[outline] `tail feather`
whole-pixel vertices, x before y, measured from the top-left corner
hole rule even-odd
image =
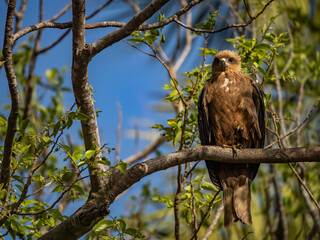
[[[252,220],[250,207],[251,203],[250,181],[247,177],[242,175],[237,178],[233,177],[227,179],[222,183],[223,189],[224,209],[224,224],[227,228],[232,222],[240,221],[245,224],[252,225]]]

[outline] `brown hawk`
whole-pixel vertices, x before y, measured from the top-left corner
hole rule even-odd
[[[244,73],[241,68],[241,60],[238,54],[232,51],[226,50],[217,53],[212,64],[212,76],[206,83],[199,96],[198,107],[198,121],[201,144],[206,145],[229,146],[240,148],[263,148],[265,135],[265,112],[263,99],[263,95],[258,85],[254,82],[252,78]],[[224,225],[227,226],[234,222],[239,220],[243,223],[252,225],[252,221],[250,207],[251,197],[250,190],[250,186],[258,171],[259,164],[238,164],[222,163],[211,161],[206,161],[209,174],[211,180],[216,187],[223,191],[224,213]]]

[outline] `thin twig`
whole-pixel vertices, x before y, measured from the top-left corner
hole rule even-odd
[[[200,222],[195,232],[194,233],[194,234],[191,239],[191,240],[195,239],[196,236],[200,229],[202,225],[205,221],[209,215],[213,206],[213,204],[220,192],[220,190],[216,192],[216,193],[212,199],[209,204],[209,206],[206,212]],[[218,220],[219,218],[221,214],[221,213],[219,215],[219,213],[221,206],[220,206],[217,212],[215,219],[212,221],[216,221],[215,220],[218,215]],[[220,205],[222,205],[222,209],[221,211],[223,210],[223,204]]]
[[[207,229],[207,230],[204,235],[202,239],[203,240],[207,240],[210,236],[214,228],[218,222],[219,219],[222,213],[224,208],[224,204],[222,203],[218,209],[216,213],[214,218]]]
[[[178,20],[178,19],[175,15],[174,17],[174,21],[178,24],[187,29],[195,32],[204,33],[209,33],[213,34],[224,31],[230,28],[234,28],[245,27],[249,25],[262,14],[265,10],[274,0],[269,0],[260,12],[256,15],[251,18],[250,19],[250,20],[245,23],[239,24],[231,24],[216,30],[206,30],[202,29],[194,28],[185,24]]]
[[[191,195],[191,202],[190,207],[191,205],[192,224],[192,228],[195,238],[195,240],[197,240],[197,234],[195,234],[197,227],[198,223],[197,222],[197,217],[195,203],[195,194],[194,189],[193,178],[192,171],[188,170],[190,171],[190,177]],[[189,167],[191,170],[191,163],[189,163]]]
[[[71,28],[66,31],[57,39],[52,43],[46,47],[43,48],[37,51],[37,53],[38,55],[48,51],[49,50],[54,47],[58,44],[71,32]]]
[[[318,99],[316,103],[313,106],[306,117],[302,123],[301,123],[295,128],[291,130],[286,134],[280,137],[281,140],[284,139],[289,136],[303,126],[308,120],[311,116],[314,111],[317,107],[319,105],[320,99]],[[265,147],[265,148],[269,148],[271,147],[279,141],[276,141],[272,143]]]
[[[249,232],[245,234],[243,238],[240,240],[245,240],[245,238],[249,235],[255,233],[251,231],[249,231]]]
[[[48,22],[52,22],[56,20],[66,13],[71,7],[72,6],[72,2],[69,3],[58,13],[53,17],[52,18],[48,20]]]
[[[80,171],[77,175],[76,179],[64,190],[51,206],[40,211],[36,212],[25,212],[13,211],[12,214],[23,215],[38,215],[43,213],[53,208],[63,197],[73,186],[78,180],[78,176],[79,177],[81,172]]]
[[[248,0],[243,0],[245,7],[247,13],[251,20],[253,18],[250,12],[250,6],[247,1]]]
[[[57,28],[61,29],[70,28],[72,27],[72,22],[59,23],[48,21],[44,22],[42,22],[25,28],[14,34],[13,39],[14,42],[18,39],[27,34],[33,31],[40,30],[38,29],[45,28]],[[184,14],[189,11],[192,7],[203,1],[204,0],[193,0],[193,1],[170,17],[165,20],[161,22],[152,23],[152,24],[141,25],[135,30],[141,30],[141,31],[153,29],[163,27],[174,21],[173,19],[175,16],[178,17]],[[90,24],[86,24],[85,27],[86,29],[90,29],[110,27],[115,27],[119,28],[123,27],[127,24],[126,23],[111,21],[104,21],[106,22],[101,22]]]
[[[289,166],[299,181],[300,183],[307,192],[317,207],[320,212],[320,206],[318,202],[315,198],[311,191],[309,189],[306,185],[302,178],[301,178],[299,174],[294,168],[291,163],[288,163]]]
[[[155,150],[167,140],[166,136],[160,136],[157,140],[153,142],[143,150],[140,152],[131,156],[124,160],[122,160],[130,165],[131,165],[135,163],[141,159],[147,156]]]
[[[118,101],[116,105],[117,107],[118,117],[118,121],[116,130],[117,144],[116,150],[115,153],[115,164],[118,164],[120,160],[121,141],[121,129],[122,117],[122,113],[121,106],[119,102]]]

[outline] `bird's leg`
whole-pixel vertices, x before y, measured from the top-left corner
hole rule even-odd
[[[242,147],[240,143],[236,143],[236,144],[229,145],[227,144],[223,144],[222,147],[225,148],[231,148],[233,151],[233,155],[237,155],[237,154],[236,150],[238,149],[242,149]]]

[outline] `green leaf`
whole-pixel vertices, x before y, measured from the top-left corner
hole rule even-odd
[[[95,155],[96,151],[94,150],[87,150],[85,153],[85,157],[89,159],[90,159]]]
[[[73,185],[72,188],[73,189],[79,193],[83,195],[86,195],[86,193],[83,188],[77,185]]]
[[[100,161],[98,161],[99,163],[109,166],[111,165],[111,163],[106,157],[102,157]]]
[[[114,226],[114,222],[110,220],[106,219],[104,219],[100,221],[93,227],[92,231],[97,232],[102,231],[109,228]]]
[[[167,84],[166,83],[164,87],[163,88],[163,89],[168,90],[172,89],[172,86],[171,86]]]
[[[7,190],[6,189],[2,189],[1,191],[0,189],[0,199],[2,199],[6,196],[7,192]]]
[[[42,137],[45,143],[48,143],[49,142],[51,138],[46,136],[44,136]]]
[[[68,171],[69,172],[65,172],[62,177],[62,180],[66,182],[68,182],[72,179],[74,174],[72,172]]]
[[[21,130],[25,130],[27,127],[30,121],[29,119],[25,119],[23,120],[19,123],[20,129]]]
[[[178,119],[168,119],[167,122],[169,126],[175,127],[177,125]]]
[[[120,219],[118,219],[117,222],[117,224],[119,224],[121,230],[124,231],[125,231],[126,227],[126,224],[124,220]]]
[[[20,205],[25,207],[32,204],[38,204],[39,202],[35,200],[31,199],[27,199],[25,200],[21,203],[22,204]]]
[[[173,201],[170,199],[166,202],[168,208],[172,208],[174,205]]]
[[[74,151],[72,155],[72,159],[75,163],[80,159],[83,157],[83,153],[81,151],[77,150],[75,151]]]
[[[5,126],[7,124],[7,120],[4,116],[0,115],[0,127]]]
[[[206,48],[207,49],[202,48],[198,48],[201,50],[201,54],[199,55],[204,55],[205,52],[205,55],[209,55],[213,56],[217,54],[218,50],[214,49],[210,49]]]
[[[67,145],[59,144],[62,149],[67,153],[69,153],[69,152],[71,148],[69,145]]]
[[[120,161],[117,167],[119,170],[120,168],[120,170],[124,175],[127,169],[128,165],[128,164],[124,162]]]
[[[160,13],[159,12],[158,18],[158,22],[164,21],[165,19],[165,15]]]
[[[200,186],[201,188],[209,191],[213,191],[216,192],[217,190],[217,189],[212,183],[204,181],[205,182],[202,182]]]
[[[6,62],[4,61],[0,61],[0,67]]]
[[[76,119],[85,121],[89,119],[89,117],[83,113],[79,112],[77,115]]]
[[[190,211],[187,211],[186,214],[186,222],[189,224],[193,223],[192,222],[192,216]]]
[[[60,185],[56,186],[51,192],[60,192],[64,190],[65,189],[64,186]]]
[[[136,238],[140,238],[140,239],[145,237],[141,232],[136,229],[132,228],[129,228],[125,229],[125,231],[122,231],[125,233],[132,236],[132,237]]]
[[[48,211],[52,216],[52,217],[60,221],[63,221],[64,219],[63,215],[56,209],[51,209]]]
[[[255,50],[267,51],[270,50],[270,45],[266,43],[260,43],[255,46]]]

